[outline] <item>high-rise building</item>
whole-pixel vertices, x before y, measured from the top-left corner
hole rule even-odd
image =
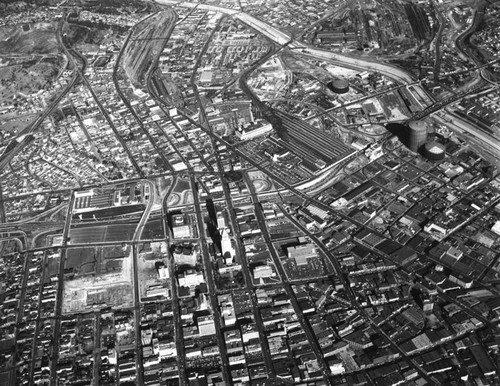
[[[426,143],[427,137],[427,124],[422,121],[411,121],[408,125],[409,130],[404,142],[408,148],[416,152],[422,146]]]

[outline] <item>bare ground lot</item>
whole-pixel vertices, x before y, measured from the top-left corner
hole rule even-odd
[[[30,25],[29,31],[25,31],[23,27],[26,24],[20,24],[14,27],[0,27],[0,54],[6,55],[9,54],[23,55],[56,53],[59,49],[55,33],[57,27],[52,23],[35,23]]]

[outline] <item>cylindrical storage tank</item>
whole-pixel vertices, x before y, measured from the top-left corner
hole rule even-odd
[[[435,141],[431,141],[431,142],[426,143],[424,147],[424,156],[430,160],[435,161],[443,160],[445,158],[445,154],[446,150],[444,145],[440,143]]]
[[[409,129],[407,146],[413,151],[417,152],[419,148],[426,143],[427,139],[427,124],[422,121],[413,121],[408,124]]]
[[[349,83],[347,79],[342,78],[338,78],[331,81],[331,82],[327,83],[327,88],[331,91],[337,94],[343,94],[348,92],[349,90]]]

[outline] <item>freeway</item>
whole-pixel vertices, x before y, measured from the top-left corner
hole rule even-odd
[[[387,77],[406,84],[410,84],[415,82],[411,75],[398,67],[363,59],[349,57],[332,52],[310,47],[304,43],[294,42],[289,45],[290,49],[300,50],[306,56],[321,60],[332,61],[337,65],[364,71],[368,71],[377,72]]]
[[[72,192],[70,201],[69,201],[68,206],[65,227],[64,225],[63,233],[59,265],[57,293],[55,309],[55,323],[53,335],[53,343],[52,360],[54,364],[56,364],[59,358],[60,333],[61,331],[61,321],[64,283],[64,274],[66,255],[66,247],[68,243],[72,214],[75,198],[74,192]],[[50,371],[51,386],[56,386],[58,383],[57,366],[52,364]]]
[[[149,187],[149,195],[147,207],[145,209],[137,227],[132,240],[135,242],[139,242],[144,228],[150,215],[153,206],[155,201],[155,196],[156,192],[155,185],[151,181],[147,180],[140,181]]]
[[[232,16],[242,21],[277,43],[283,45],[290,41],[291,37],[287,34],[252,16],[240,11],[223,7],[199,3],[189,2],[182,2],[174,0],[156,0],[157,3],[164,5],[175,5],[188,8],[196,8],[204,10],[219,12]]]
[[[453,103],[465,97],[465,96],[472,95],[479,92],[484,91],[485,87],[485,82],[480,82],[472,87],[452,95],[429,106],[423,110],[415,114],[412,118],[412,120],[419,120],[431,114],[440,110],[444,107]]]
[[[241,12],[222,7],[188,2],[181,2],[173,0],[157,0],[158,4],[174,5],[191,8],[197,6],[201,9],[207,9],[232,15],[242,22],[250,26],[270,39],[279,45],[283,45],[287,44],[290,49],[301,51],[306,56],[312,57],[316,59],[332,61],[339,65],[362,70],[376,71],[388,77],[399,81],[403,83],[411,83],[415,82],[411,75],[397,67],[363,59],[349,57],[335,53],[314,48],[304,43],[292,41],[290,36],[267,23],[251,15]]]
[[[72,78],[62,92],[57,96],[37,119],[21,131],[19,132],[18,137],[28,134],[33,133],[40,125],[52,112],[58,105],[65,96],[71,91],[79,76],[79,71],[73,70]],[[56,32],[56,36],[58,43],[64,50],[68,58],[70,58],[62,41],[61,34],[61,30],[64,23],[64,16],[59,23]]]
[[[497,153],[497,158],[500,153],[500,143],[499,141],[473,125],[469,122],[452,112],[445,109],[442,113],[435,114],[433,117],[444,125],[453,125],[454,129],[460,133],[469,135],[478,139],[485,143],[489,147],[493,148]]]
[[[239,11],[227,8],[211,5],[193,2],[187,2],[176,0],[156,0],[156,3],[163,5],[175,5],[188,8],[196,8],[204,10],[219,12],[225,13],[231,15],[238,15]]]
[[[322,115],[329,113],[333,111],[342,109],[348,106],[355,105],[367,100],[381,96],[393,91],[396,91],[402,88],[406,88],[410,86],[413,86],[421,84],[421,80],[406,84],[402,84],[394,86],[388,89],[385,89],[374,94],[367,95],[353,101],[345,103],[339,106],[335,106],[327,109],[322,112],[309,116],[304,119],[308,120],[312,120]]]
[[[141,324],[141,318],[139,284],[139,278],[137,261],[139,257],[137,251],[137,244],[132,245],[132,260],[133,264],[132,267],[133,271],[132,280],[134,295],[134,307],[135,329],[136,355],[137,377],[137,381],[141,386],[144,382],[143,380],[144,374],[142,351],[141,329],[139,327]],[[148,204],[137,227],[132,240],[136,243],[140,241],[140,237],[149,217],[155,201],[155,187],[153,183],[147,180],[142,181],[149,186],[149,195]]]

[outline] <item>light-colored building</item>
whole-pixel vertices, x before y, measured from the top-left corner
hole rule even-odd
[[[184,273],[179,275],[178,278],[179,285],[183,287],[195,287],[202,283],[205,283],[204,277],[202,273],[193,270],[189,270]]]
[[[169,272],[168,268],[164,266],[165,267],[160,267],[158,270],[158,274],[160,279],[162,280],[166,280],[170,278],[169,273]]]
[[[213,316],[206,316],[202,317],[199,317],[197,320],[199,332],[200,336],[204,336],[215,335],[216,332],[214,320]]]
[[[226,220],[224,214],[225,213],[219,212],[217,214],[217,228],[220,230],[226,228]]]
[[[264,266],[258,266],[254,268],[254,277],[255,279],[266,278],[271,277],[275,275],[271,267],[267,265],[262,265]]]
[[[232,260],[235,255],[235,250],[233,247],[231,239],[229,236],[229,232],[228,232],[227,228],[226,228],[222,230],[221,235],[222,236],[221,240],[221,244],[222,254],[226,265],[227,264],[231,264]]]
[[[238,138],[243,141],[253,139],[263,135],[267,134],[273,130],[271,129],[273,129],[271,124],[264,124],[264,125],[253,128],[249,127],[235,133]]]
[[[174,239],[181,239],[192,238],[192,234],[191,227],[190,225],[181,225],[179,226],[174,226],[172,230]]]
[[[290,258],[294,259],[297,265],[299,266],[303,265],[307,265],[308,259],[317,256],[317,253],[314,244],[310,243],[307,244],[291,247],[287,249],[288,255]]]

